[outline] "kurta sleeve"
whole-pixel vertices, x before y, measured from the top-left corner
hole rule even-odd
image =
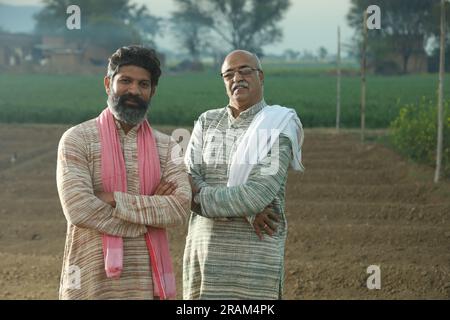
[[[196,186],[199,188],[208,187],[207,183],[204,181],[203,176],[202,167],[201,169],[202,161],[203,135],[204,129],[203,130],[204,117],[203,113],[199,118],[194,127],[192,133],[187,149],[186,148],[185,162],[188,174],[191,176]]]
[[[118,192],[114,192],[114,196],[116,203],[116,209],[113,213],[113,216],[132,223],[157,227],[165,227],[179,225],[185,223],[190,213],[191,197],[191,188],[182,158],[180,154],[181,149],[177,143],[171,138],[168,143],[165,168],[162,174],[162,179],[176,183],[177,187],[173,194],[169,196],[164,196],[156,195],[152,196],[142,195],[133,195],[128,193]]]
[[[82,133],[78,130],[73,128],[66,131],[62,137],[58,146],[57,169],[57,187],[63,211],[66,218],[69,223],[81,228],[93,229],[103,233],[115,236],[130,237],[136,237],[145,234],[146,230],[145,226],[131,223],[120,219],[113,216],[114,208],[101,200],[94,195],[93,186],[93,179],[89,170],[87,145]]]
[[[249,217],[263,211],[275,198],[287,176],[287,171],[292,158],[292,151],[290,139],[281,133],[278,142],[278,148],[272,148],[271,154],[267,156],[259,163],[254,166],[246,183],[238,186],[230,187],[213,187],[207,186],[202,188],[199,194],[201,209],[200,215],[210,218],[239,217]],[[271,172],[273,174],[266,174],[268,169],[275,165],[278,159],[278,169]]]

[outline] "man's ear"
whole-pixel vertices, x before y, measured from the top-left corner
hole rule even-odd
[[[150,98],[152,98],[156,92],[156,86],[152,86],[150,94]]]
[[[258,75],[262,84],[264,84],[264,73],[262,70],[258,72]]]
[[[104,77],[104,82],[105,90],[108,95],[110,94],[110,87],[111,79],[107,76]]]

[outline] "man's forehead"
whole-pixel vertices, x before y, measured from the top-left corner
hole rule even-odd
[[[149,71],[144,68],[134,65],[123,65],[125,66],[120,66],[117,73],[116,72],[116,76],[124,76],[132,78],[138,78],[141,80],[149,80],[151,79],[151,75]]]
[[[244,53],[238,52],[228,56],[225,60],[222,67],[222,71],[243,67],[245,66],[256,67],[256,59],[252,56]]]

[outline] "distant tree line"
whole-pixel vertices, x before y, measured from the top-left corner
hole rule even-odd
[[[36,33],[50,35],[61,35],[70,41],[76,41],[82,45],[96,44],[109,49],[113,49],[126,43],[139,43],[156,47],[155,39],[157,35],[163,36],[166,32],[172,32],[178,41],[179,48],[186,51],[194,61],[198,61],[202,54],[219,55],[226,51],[236,48],[246,49],[263,55],[263,47],[278,41],[282,38],[282,31],[278,24],[290,5],[290,0],[175,0],[176,9],[172,14],[170,19],[164,19],[151,14],[146,6],[133,4],[128,0],[43,0],[44,7],[36,16]],[[81,30],[67,30],[65,21],[67,17],[66,8],[74,3],[81,8]]]
[[[189,55],[192,61],[199,61],[202,56],[211,56],[220,61],[226,51],[237,48],[250,50],[260,55],[264,55],[263,47],[281,41],[283,35],[280,22],[290,6],[290,0],[174,0],[175,8],[168,20],[153,15],[145,5],[134,4],[126,0],[44,0],[44,7],[36,16],[36,32],[48,35],[60,35],[83,46],[94,44],[110,50],[127,43],[137,43],[157,47],[156,36],[163,36],[170,32],[176,37],[179,51]],[[370,30],[367,49],[369,62],[377,72],[389,72],[408,73],[408,64],[417,56],[427,57],[428,71],[437,71],[438,65],[439,6],[440,0],[377,0],[376,4],[381,8],[381,30]],[[354,41],[349,50],[357,59],[361,41],[363,13],[369,5],[373,4],[373,0],[351,0],[351,6],[347,16],[348,24],[355,29]],[[285,51],[284,56],[286,60],[296,61],[300,58],[321,61],[325,61],[329,55],[325,47],[320,47],[315,55],[311,52]],[[67,30],[65,22],[67,17],[66,8],[72,4],[77,4],[81,9],[81,30]],[[402,62],[395,64],[391,61],[394,57]],[[450,63],[446,66],[450,71]]]
[[[130,4],[130,0],[77,0],[76,2],[69,0],[43,0],[44,8],[35,16],[36,22],[36,33],[46,35],[59,35],[63,36],[70,41],[75,41],[82,46],[93,44],[101,46],[108,49],[113,49],[126,43],[140,43],[150,45],[154,45],[153,38],[161,31],[162,25],[162,19],[151,15],[145,5],[138,6],[134,4]],[[66,20],[68,16],[66,12],[68,5],[77,4],[81,9],[81,30],[68,30],[66,27]]]
[[[356,52],[360,47],[363,22],[363,13],[369,5],[374,4],[378,5],[381,9],[381,30],[370,30],[368,33],[368,58],[374,66],[376,71],[384,72],[394,67],[388,57],[396,56],[400,57],[401,61],[400,70],[396,70],[401,73],[407,73],[408,62],[416,55],[429,56],[428,61],[428,69],[436,72],[439,59],[438,53],[439,53],[438,47],[439,43],[440,0],[379,0],[375,1],[369,0],[351,0],[351,7],[348,13],[347,18],[349,25],[355,29],[355,46]],[[431,54],[426,52],[426,48],[431,49]],[[447,18],[450,12],[446,12]]]

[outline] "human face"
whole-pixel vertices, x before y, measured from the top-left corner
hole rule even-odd
[[[155,92],[155,87],[151,87],[151,75],[146,69],[132,65],[128,65],[119,68],[119,70],[113,78],[105,77],[104,82],[106,91],[108,95],[108,105],[115,118],[129,125],[133,126],[141,122],[145,118],[151,99]]]
[[[227,77],[223,78],[229,100],[231,106],[241,111],[242,111],[248,108],[262,100],[263,92],[263,83],[264,75],[262,71],[258,70],[257,62],[254,56],[245,51],[234,51],[226,57],[221,69],[222,75],[230,71],[234,71],[234,75],[229,78]],[[254,69],[248,74],[242,74],[237,71],[247,67]]]

